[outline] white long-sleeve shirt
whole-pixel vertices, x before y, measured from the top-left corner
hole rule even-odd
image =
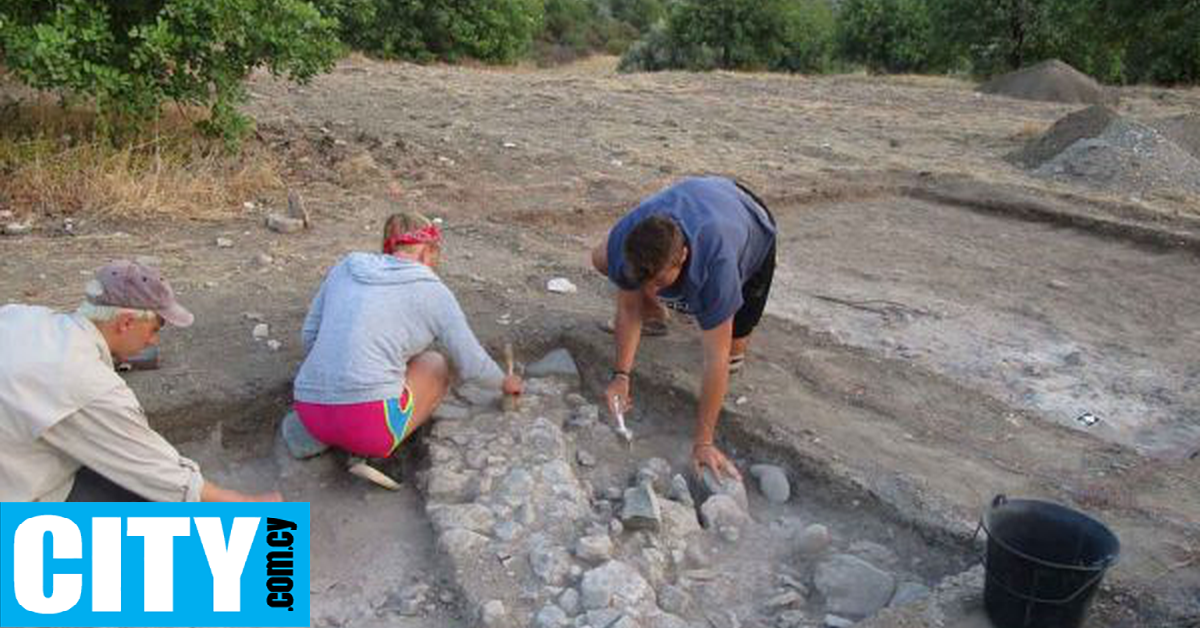
[[[197,464],[183,456],[150,426],[134,393],[113,371],[113,362],[104,338],[90,321],[44,308],[18,305],[0,308],[0,501],[61,501],[67,499],[80,466],[86,466],[119,485],[151,501],[198,501],[204,481]]]

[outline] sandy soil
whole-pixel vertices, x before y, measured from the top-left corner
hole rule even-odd
[[[531,353],[558,342],[570,344],[593,377],[604,371],[611,341],[593,327],[608,311],[609,287],[583,265],[584,254],[612,220],[641,196],[686,173],[734,173],[762,192],[785,227],[782,268],[754,360],[734,391],[750,400],[723,420],[729,442],[775,443],[794,464],[826,482],[865,488],[901,520],[967,537],[981,506],[997,492],[1050,497],[1085,508],[1113,524],[1126,548],[1106,604],[1133,608],[1113,625],[1146,625],[1199,613],[1200,501],[1196,370],[1200,292],[1195,286],[1195,200],[1170,190],[1137,202],[1033,178],[1002,158],[1073,107],[976,95],[968,84],[946,79],[667,74],[618,76],[602,61],[543,72],[416,66],[351,59],[305,88],[256,77],[250,85],[262,138],[286,158],[288,183],[304,193],[317,221],[314,230],[286,237],[263,229],[261,212],[285,205],[284,198],[252,199],[258,207],[224,223],[165,222],[150,224],[79,222],[72,238],[44,221],[33,236],[0,239],[0,300],[72,305],[90,269],[115,256],[155,255],[199,318],[193,330],[165,334],[163,369],[130,377],[157,425],[176,440],[202,442],[218,424],[223,450],[265,456],[298,360],[298,325],[324,269],[347,250],[372,248],[389,203],[444,217],[449,230],[444,275],[493,349],[510,337]],[[695,388],[695,338],[681,325],[672,338],[646,344],[638,377],[686,398]],[[1200,90],[1123,89],[1122,111],[1151,119],[1200,107]],[[945,176],[986,198],[969,208],[927,200]],[[1040,201],[1053,202],[1064,224],[1099,225],[1107,235],[1019,218]],[[544,282],[560,275],[581,286],[577,296],[549,295]],[[269,322],[278,352],[250,339],[257,319]],[[1015,215],[975,211],[999,198],[992,191],[1014,198]],[[315,502],[333,498],[337,489],[289,485]],[[414,497],[377,505],[378,513],[414,511]],[[1102,419],[1086,432],[1073,423],[1086,411]],[[404,523],[421,539],[426,522]],[[387,184],[395,181],[403,192],[389,201]],[[233,248],[216,248],[216,236],[230,237]]]

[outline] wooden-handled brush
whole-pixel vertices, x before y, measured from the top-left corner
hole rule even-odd
[[[514,374],[514,360],[513,347],[511,342],[506,342],[504,348],[507,376],[511,378]],[[519,404],[519,399],[518,395],[506,393],[503,398],[503,411],[514,411],[518,410]]]

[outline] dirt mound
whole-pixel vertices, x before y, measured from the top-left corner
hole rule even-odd
[[[1118,100],[1116,94],[1093,79],[1061,61],[1054,59],[991,79],[979,87],[979,92],[1030,100],[1070,103],[1103,104],[1115,106]]]
[[[1094,138],[1102,134],[1120,116],[1104,105],[1095,105],[1073,113],[1057,121],[1047,132],[1031,141],[1022,149],[1009,156],[1010,161],[1030,168],[1034,168],[1057,156],[1077,141]]]
[[[1168,138],[1200,160],[1200,113],[1189,113],[1153,122],[1152,126]]]

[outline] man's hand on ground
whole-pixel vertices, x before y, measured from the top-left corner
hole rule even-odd
[[[707,467],[712,470],[718,479],[726,477],[732,478],[740,482],[743,478],[735,465],[714,445],[710,443],[698,444],[693,447],[693,469],[698,477],[702,474],[703,469]]]

